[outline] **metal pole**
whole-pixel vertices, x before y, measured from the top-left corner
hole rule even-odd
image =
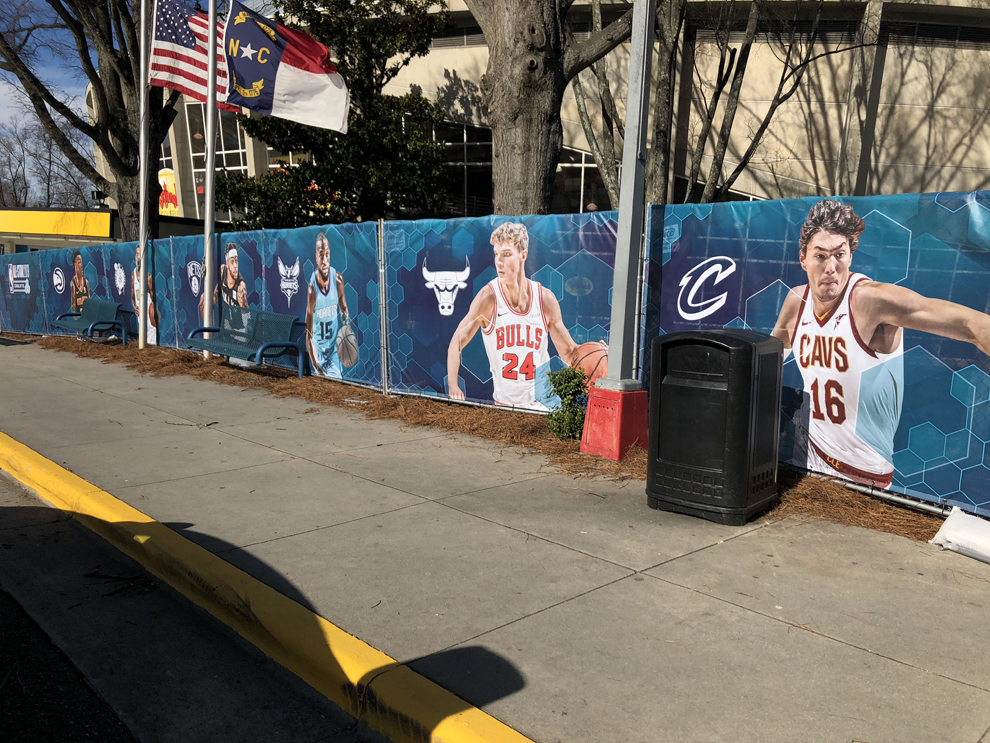
[[[215,214],[214,195],[217,116],[217,93],[216,89],[217,71],[217,13],[216,0],[210,0],[208,16],[209,29],[208,38],[208,48],[207,95],[205,123],[206,132],[205,175],[204,200],[205,204],[204,225],[204,314],[203,321],[205,326],[212,326],[214,322],[214,313],[213,298],[215,276],[214,263],[215,254],[214,245],[214,228]],[[204,351],[204,358],[211,358],[209,351]],[[212,336],[208,332],[205,337]]]
[[[639,0],[635,3],[631,41],[627,111],[620,188],[619,219],[613,285],[608,368],[607,375],[596,382],[596,386],[613,391],[633,391],[641,388],[641,383],[633,377],[637,324],[637,282],[643,235],[646,146],[646,138],[649,109],[650,76],[656,12],[655,0]]]
[[[139,174],[139,247],[140,255],[137,278],[139,285],[133,288],[138,301],[139,336],[138,341],[139,350],[146,348],[148,319],[147,274],[148,225],[147,205],[149,148],[148,91],[148,64],[147,43],[148,33],[147,10],[148,0],[141,0],[140,19],[140,63],[139,67],[140,83],[139,117],[140,121],[139,140],[140,163]]]
[[[381,356],[382,374],[382,392],[386,395],[390,394],[389,384],[387,307],[386,294],[386,257],[384,249],[384,219],[379,219],[377,224],[379,267],[379,291]]]

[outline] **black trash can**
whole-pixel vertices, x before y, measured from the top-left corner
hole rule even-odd
[[[754,331],[727,329],[667,334],[654,340],[652,350],[647,494],[649,507],[694,515],[727,525],[740,525],[772,506],[777,496],[777,481],[783,345],[779,339]]]

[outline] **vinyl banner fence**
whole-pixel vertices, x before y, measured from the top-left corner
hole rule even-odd
[[[779,336],[787,347],[780,459],[807,469],[990,515],[990,192],[670,206],[649,211],[644,298],[642,380],[649,381],[649,343],[660,333],[725,327],[747,328]],[[214,291],[218,302],[295,315],[306,323],[306,341],[320,375],[394,391],[543,411],[555,403],[545,373],[602,350],[609,333],[617,213],[389,222],[383,225],[381,254],[375,223],[219,235],[216,245],[217,287],[204,288],[202,237],[155,240],[150,251],[152,342],[181,347],[188,333],[199,325],[204,291]],[[90,296],[113,300],[136,312],[138,276],[134,243],[1,256],[0,327],[30,333],[53,333],[52,320]],[[335,339],[345,331],[346,317],[359,349],[353,365],[341,364]],[[382,341],[386,339],[388,374],[382,368]],[[387,339],[381,337],[383,306]]]
[[[333,356],[335,334],[347,317],[358,345],[357,359],[351,366],[324,364],[315,372],[324,376],[377,387],[382,387],[378,234],[375,223],[322,226],[288,231],[261,231],[221,234],[216,241],[217,284],[214,288],[218,319],[220,302],[293,315],[308,323],[306,334],[310,348]],[[132,242],[0,256],[5,275],[4,291],[0,293],[0,327],[30,333],[61,333],[51,323],[62,313],[77,311],[87,296],[120,303],[123,309],[138,313],[139,285],[137,243]],[[200,318],[204,298],[203,237],[191,236],[152,241],[149,252],[149,344],[181,347],[190,332],[203,324]],[[326,257],[327,275],[333,277],[332,285],[315,278],[318,243]],[[313,313],[307,312],[312,299]]]
[[[607,340],[617,224],[616,211],[591,214],[388,222],[384,227],[390,389],[397,391],[545,411],[555,402],[545,374],[575,360],[579,345]]]
[[[726,327],[749,328],[781,337],[786,347],[780,459],[814,471],[990,514],[990,318],[990,192],[837,199],[831,202],[815,199],[676,206],[651,214],[648,327],[668,332]]]

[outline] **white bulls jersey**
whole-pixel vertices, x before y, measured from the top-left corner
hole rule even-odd
[[[500,283],[497,278],[488,283],[495,295],[495,310],[492,320],[482,333],[493,377],[494,399],[497,404],[508,405],[536,410],[547,410],[546,406],[536,400],[535,391],[536,369],[549,361],[549,334],[542,307],[542,286],[538,283],[529,279],[529,307],[524,311],[518,311],[511,307],[506,300]]]
[[[805,287],[803,299],[791,340],[793,353],[804,382],[805,400],[800,412],[805,428],[806,461],[797,461],[801,454],[796,450],[794,463],[818,471],[885,488],[890,484],[894,468],[892,462],[893,438],[899,421],[903,391],[903,335],[891,354],[879,354],[868,347],[869,340],[860,337],[855,327],[850,300],[857,283],[871,280],[853,272],[837,305],[822,320],[816,317],[809,287]]]

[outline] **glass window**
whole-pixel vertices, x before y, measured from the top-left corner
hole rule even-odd
[[[489,143],[483,143],[481,144],[468,144],[465,148],[465,159],[467,162],[488,163],[492,162],[492,145]]]
[[[612,209],[608,193],[603,180],[597,168],[593,166],[585,168],[584,185],[583,211],[606,211]]]
[[[492,142],[492,133],[490,129],[481,127],[470,126],[466,126],[466,136],[468,142]]]
[[[191,151],[195,154],[200,154],[205,153],[205,138],[204,107],[202,103],[193,102],[186,105],[186,113],[188,132],[191,145]]]
[[[578,213],[582,212],[581,187],[582,167],[558,166],[554,186],[554,192],[552,200],[552,212],[559,214]]]

